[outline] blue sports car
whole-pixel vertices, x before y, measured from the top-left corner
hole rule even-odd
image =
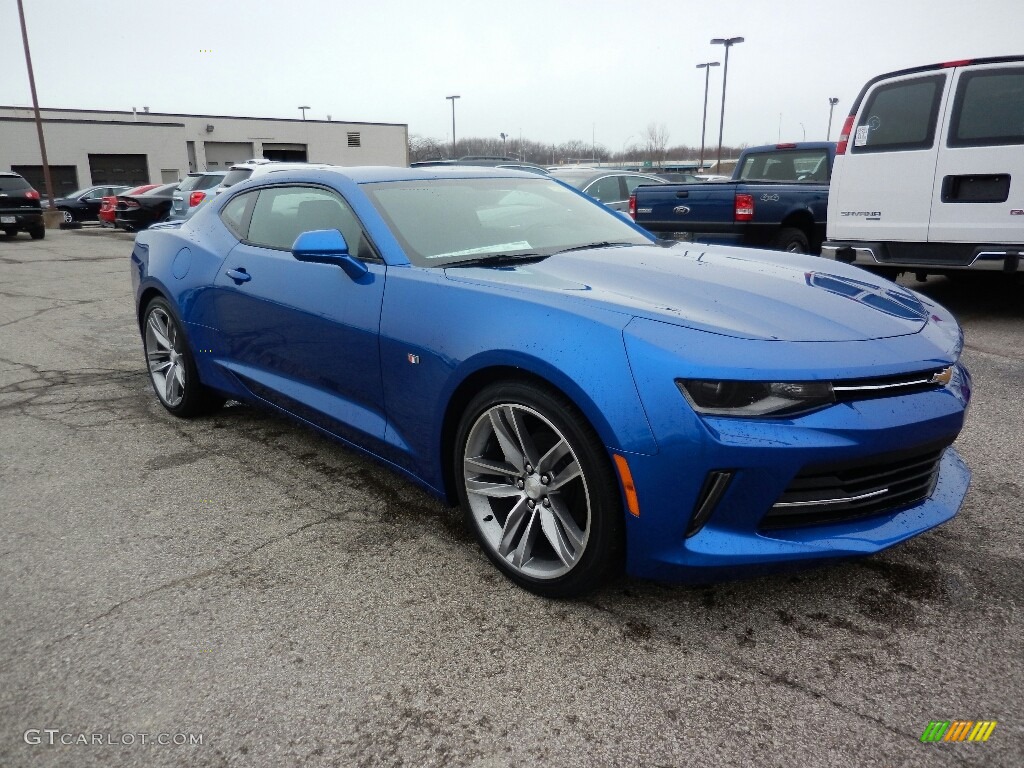
[[[459,503],[484,552],[505,575],[529,590],[549,596],[580,595],[623,567],[640,577],[688,581],[719,579],[879,551],[949,520],[961,506],[971,475],[952,445],[963,425],[971,393],[970,375],[959,361],[963,332],[947,310],[906,289],[847,265],[803,255],[685,244],[666,245],[581,193],[553,179],[516,171],[474,168],[290,168],[234,186],[185,222],[159,225],[137,236],[131,260],[138,320],[153,388],[164,407],[178,417],[200,416],[231,398],[273,407],[383,462],[449,503]]]

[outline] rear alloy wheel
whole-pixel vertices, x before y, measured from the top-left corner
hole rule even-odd
[[[152,385],[162,405],[174,415],[187,418],[209,412],[223,403],[223,399],[201,384],[188,342],[178,322],[173,315],[167,302],[161,298],[156,298],[147,306],[143,326],[144,348]]]
[[[473,400],[462,419],[456,443],[455,469],[460,500],[483,551],[505,575],[530,591],[549,597],[570,597],[590,591],[621,567],[623,512],[619,489],[605,449],[576,407],[562,395],[527,383],[512,382],[487,388]]]
[[[797,228],[789,227],[782,229],[775,237],[772,242],[772,249],[790,252],[807,254],[810,250],[808,238],[803,231]]]
[[[61,213],[63,217],[63,222],[69,224],[74,222],[74,218],[70,210],[64,209],[60,209]]]

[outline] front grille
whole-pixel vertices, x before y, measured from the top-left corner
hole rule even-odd
[[[760,529],[776,529],[833,523],[893,512],[919,502],[930,495],[937,479],[939,463],[949,442],[872,458],[861,462],[807,467],[796,476],[760,523]]]
[[[929,370],[868,379],[844,380],[833,381],[833,389],[836,401],[842,402],[908,394],[941,388],[944,384],[942,379],[945,369],[931,369]],[[947,374],[945,381],[950,380]]]

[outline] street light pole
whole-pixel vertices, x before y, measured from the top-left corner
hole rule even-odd
[[[835,106],[839,100],[837,97],[830,97],[829,100],[830,107],[828,127],[826,138],[827,141],[830,141],[831,125],[832,124],[833,112]]]
[[[298,106],[300,107],[296,107],[302,111],[302,120],[305,121],[306,119],[306,110],[308,110],[312,108],[308,106]]]
[[[723,79],[722,98],[720,120],[720,127],[716,167],[716,173],[720,173],[721,167],[721,152],[723,139],[725,103],[727,79],[729,55],[729,51],[732,46],[744,42],[744,37],[733,37],[731,38],[717,38],[710,40],[711,44],[720,44],[725,47],[725,51],[723,73]]]
[[[452,160],[456,159],[456,146],[455,123],[455,100],[461,97],[458,95],[452,95],[444,97],[451,101],[452,111]]]
[[[702,124],[702,135],[699,164],[699,172],[703,172],[703,163],[705,146],[706,124],[708,97],[709,78],[710,68],[720,66],[720,62],[709,62],[696,65],[696,68],[705,70],[705,85],[704,102]]]
[[[508,134],[501,132],[499,135],[503,142],[503,157],[507,156],[506,143],[508,136]]]

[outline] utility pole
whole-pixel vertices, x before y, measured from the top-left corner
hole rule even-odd
[[[54,190],[46,151],[44,135],[35,82],[22,0],[17,0],[18,9],[28,75],[42,162],[44,178],[50,210],[55,212],[54,201]]]

